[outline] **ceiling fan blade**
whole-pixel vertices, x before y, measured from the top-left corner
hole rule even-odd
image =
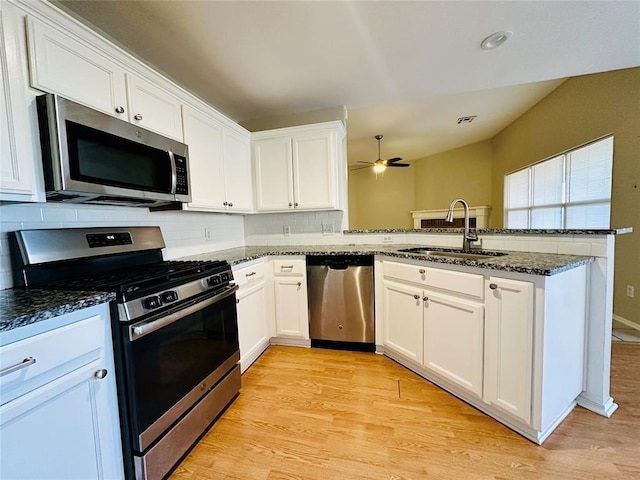
[[[372,168],[369,166],[353,166],[349,167],[350,172],[351,171],[354,171],[363,169]],[[367,163],[365,162],[359,162],[362,163]]]
[[[362,163],[372,165],[375,163],[371,162],[367,162],[359,161],[356,163]]]
[[[386,161],[388,166],[394,163],[402,160],[402,158],[400,157],[396,157],[389,159]]]
[[[409,164],[403,164],[396,163],[387,165],[389,167],[408,167],[411,165]]]

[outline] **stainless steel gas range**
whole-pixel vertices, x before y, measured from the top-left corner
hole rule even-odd
[[[22,280],[27,287],[67,290],[115,291],[117,299],[111,303],[112,328],[126,479],[161,479],[169,473],[217,417],[236,397],[240,388],[239,352],[235,293],[237,289],[229,263],[218,261],[183,262],[162,260],[164,241],[159,227],[115,227],[101,228],[26,230],[16,232],[16,240],[22,262]]]

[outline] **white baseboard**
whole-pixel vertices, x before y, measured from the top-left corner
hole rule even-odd
[[[615,314],[613,314],[613,320],[625,325],[636,330],[640,331],[640,324],[639,324]]]

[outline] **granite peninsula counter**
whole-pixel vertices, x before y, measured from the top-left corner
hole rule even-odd
[[[410,248],[427,247],[423,245],[409,244],[401,245],[365,245],[287,246],[266,246],[240,247],[191,256],[182,259],[189,260],[225,260],[234,265],[267,256],[285,255],[360,255],[365,254],[384,255],[390,257],[426,261],[443,264],[448,264],[522,273],[528,274],[549,276],[583,265],[592,261],[594,257],[586,256],[510,251],[502,251],[507,254],[500,257],[490,256],[485,258],[467,259],[444,256],[435,257],[417,253],[399,251]]]

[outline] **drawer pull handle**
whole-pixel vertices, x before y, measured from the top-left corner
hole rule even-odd
[[[282,270],[288,269],[291,270],[295,267],[292,265],[282,265],[281,267],[281,271]]]
[[[99,369],[101,370],[97,370],[94,374],[95,378],[99,379],[103,379],[107,376],[108,372],[106,369]]]
[[[489,287],[491,290],[495,290],[498,289],[498,285],[494,283],[490,283],[489,286]]]
[[[245,274],[245,275],[247,278],[252,276],[256,275],[256,272],[253,272],[249,273]]]
[[[11,373],[27,367],[36,363],[36,359],[32,357],[28,357],[23,360],[23,361],[19,363],[6,368],[0,371],[0,375],[3,375]]]
[[[421,274],[425,274],[426,272],[426,270],[424,269],[420,269],[419,272]]]

